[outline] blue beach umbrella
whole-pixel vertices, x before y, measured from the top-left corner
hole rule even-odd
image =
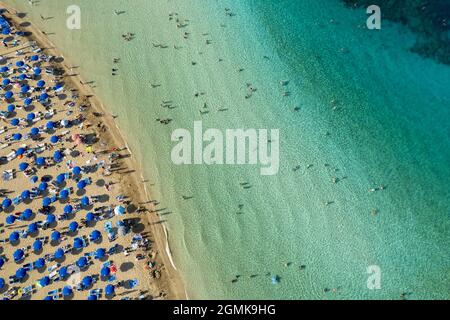
[[[27,274],[27,273],[26,269],[22,268],[20,268],[16,270],[15,277],[20,280],[24,278]]]
[[[43,277],[43,278],[39,280],[39,283],[41,287],[45,287],[49,285],[50,283],[50,278],[47,276]]]
[[[25,162],[23,162],[19,164],[19,169],[20,171],[24,171],[28,168],[29,164]]]
[[[15,231],[11,233],[9,237],[9,241],[12,243],[13,243],[17,242],[20,238],[20,234],[17,232]]]
[[[6,284],[4,279],[2,278],[0,278],[0,290],[4,289],[4,288]]]
[[[63,189],[60,193],[59,195],[60,199],[64,199],[63,200],[67,199],[69,195],[69,191],[67,189]]]
[[[46,101],[49,97],[50,96],[46,93],[42,93],[39,97],[39,100],[42,101]]]
[[[88,212],[86,215],[86,220],[87,222],[91,222],[95,220],[95,216],[92,212]]]
[[[16,154],[17,156],[21,156],[24,155],[25,151],[26,153],[26,149],[22,147],[21,147],[16,150]]]
[[[86,288],[90,287],[91,286],[93,281],[92,282],[92,277],[90,276],[85,276],[82,281],[82,285]]]
[[[38,240],[35,240],[34,244],[33,242],[33,251],[39,251],[41,250],[43,246],[42,241]]]
[[[5,259],[1,257],[0,258],[0,268],[2,268],[3,267],[5,263]]]
[[[64,174],[60,174],[56,177],[56,181],[58,184],[62,184],[65,180],[65,176]]]
[[[31,105],[32,101],[32,99],[30,98],[26,98],[24,101],[24,105],[27,106]]]
[[[21,219],[24,220],[28,220],[32,217],[33,213],[31,209],[28,208],[24,210],[21,215]]]
[[[73,247],[78,250],[79,249],[83,248],[83,242],[81,238],[78,237],[74,239],[74,243]]]
[[[54,144],[58,143],[59,139],[59,137],[57,136],[53,136],[50,138],[50,142]]]
[[[73,206],[69,204],[64,207],[64,212],[65,214],[69,214],[73,212]]]
[[[26,74],[22,74],[19,76],[19,80],[23,81],[24,80],[28,77],[27,76]]]
[[[92,241],[96,241],[100,239],[101,237],[101,232],[97,230],[95,230],[91,232],[90,236],[90,240]]]
[[[39,128],[34,127],[34,129],[33,127],[30,131],[30,134],[34,136],[38,135],[40,133]]]
[[[30,86],[26,85],[25,85],[21,87],[20,92],[22,93],[26,93],[30,90]]]
[[[10,123],[10,124],[14,126],[18,126],[20,122],[19,119],[15,118],[11,120]]]
[[[39,60],[39,56],[38,55],[34,55],[30,57],[30,60],[34,62]]]
[[[17,249],[13,254],[14,261],[17,262],[21,261],[24,257],[25,254],[23,250],[21,249]]]
[[[42,200],[42,205],[43,207],[47,207],[51,205],[51,199],[47,197]]]
[[[46,161],[44,157],[38,157],[35,162],[37,166],[44,166],[46,163]]]
[[[55,241],[59,241],[61,237],[61,236],[60,232],[55,230],[55,231],[52,232],[51,236],[51,240],[57,242]]]
[[[56,216],[53,214],[48,214],[46,218],[46,222],[49,224],[51,224],[55,222],[56,220]]]
[[[63,267],[60,269],[59,269],[58,273],[60,277],[60,278],[65,279],[63,278],[67,277],[68,274],[67,267],[65,266]]]
[[[3,73],[9,71],[9,68],[5,66],[0,68],[0,72]]]
[[[54,89],[53,87],[54,91],[60,90],[59,89],[63,88],[63,84],[62,83],[58,83],[55,87],[54,85]]]
[[[80,268],[82,268],[86,267],[88,262],[86,257],[81,257],[77,260],[76,265]]]
[[[62,291],[62,293],[64,297],[68,297],[72,295],[73,291],[71,287],[67,286],[65,286]]]
[[[6,78],[4,79],[3,79],[2,83],[5,87],[6,86],[10,84],[10,79]]]
[[[89,295],[87,300],[94,301],[98,300],[97,299],[97,296],[95,295],[91,295],[93,294]]]
[[[101,271],[101,277],[108,277],[110,275],[110,271],[109,267],[106,267],[106,266],[102,268]]]
[[[105,288],[105,294],[108,296],[113,296],[115,293],[115,288],[112,284],[108,284]]]
[[[18,133],[15,133],[13,136],[13,140],[18,141],[22,139],[22,134]]]
[[[72,173],[75,175],[79,175],[81,172],[81,168],[79,166],[75,166],[72,170]]]
[[[4,96],[5,96],[6,99],[11,99],[13,96],[14,95],[12,91],[7,91]]]
[[[29,121],[33,121],[35,119],[36,115],[33,113],[28,113],[27,116],[27,120]]]
[[[2,207],[5,209],[9,208],[12,204],[12,202],[9,198],[5,198],[2,202]]]
[[[53,158],[56,162],[60,162],[62,160],[63,156],[62,152],[59,150],[58,150],[54,152]]]
[[[24,201],[25,200],[30,198],[30,191],[28,190],[24,190],[23,192],[22,190],[21,197]]]
[[[80,189],[84,189],[86,186],[86,182],[83,180],[79,181],[77,184],[77,188]]]
[[[9,28],[2,28],[2,34],[5,35],[9,35],[11,31]]]
[[[21,67],[24,66],[24,62],[22,61],[17,61],[16,64],[17,67]]]
[[[37,67],[33,69],[34,74],[36,75],[40,75],[42,71],[40,68]]]
[[[37,223],[31,223],[28,227],[28,231],[29,233],[33,233],[37,231],[38,230],[38,226]]]
[[[34,265],[36,269],[40,269],[44,267],[45,265],[46,264],[44,259],[43,258],[39,258],[39,259],[35,261]]]
[[[62,259],[65,255],[64,250],[60,248],[59,248],[55,251],[54,255],[55,259]]]
[[[41,182],[39,185],[38,189],[41,191],[43,191],[47,190],[48,186],[49,185],[45,182]]]
[[[47,130],[53,130],[54,128],[54,122],[52,121],[48,121],[46,125]]]
[[[84,206],[89,206],[90,202],[89,197],[85,196],[81,199],[81,205]]]
[[[10,114],[11,113],[15,111],[15,106],[13,104],[9,104],[11,105],[8,105],[7,110]]]
[[[72,232],[76,232],[78,228],[78,223],[76,221],[72,221],[69,225],[69,230]]]
[[[103,248],[98,248],[95,252],[95,257],[96,259],[100,259],[104,258],[106,254],[106,250]]]
[[[37,82],[37,86],[40,87],[44,87],[46,83],[45,82],[44,80],[41,80]]]
[[[12,215],[8,215],[6,218],[6,224],[11,225],[15,223],[16,219],[16,217]]]

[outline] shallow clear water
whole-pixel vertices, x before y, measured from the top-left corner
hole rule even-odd
[[[150,180],[148,188],[168,214],[162,216],[168,228],[175,263],[185,279],[190,298],[325,298],[398,298],[402,292],[412,292],[411,298],[449,298],[450,224],[449,220],[450,100],[450,68],[408,53],[415,36],[402,27],[383,21],[382,31],[364,30],[366,15],[363,10],[349,10],[336,1],[328,0],[326,6],[313,0],[272,2],[260,0],[235,1],[163,0],[153,1],[135,0],[132,7],[119,0],[99,1],[76,0],[41,1],[32,13],[27,2],[5,1],[29,13],[31,19],[46,32],[56,32],[49,37],[78,68],[86,80],[95,80],[96,91],[109,110],[118,116],[118,122]],[[192,129],[194,120],[203,120],[203,128],[280,128],[280,170],[276,176],[260,176],[258,166],[174,166],[170,160],[172,130],[176,128]],[[82,11],[82,30],[72,31],[65,28],[66,6],[79,3]],[[367,290],[367,268],[370,264],[381,266],[381,290]],[[169,18],[169,12],[178,12],[180,19],[189,19],[189,27],[179,28]],[[112,57],[121,57],[119,76],[111,77]],[[250,99],[244,99],[248,82],[258,89]],[[122,41],[121,33],[134,32],[137,38],[129,42]],[[176,109],[161,108],[161,101],[173,100]],[[160,125],[155,118],[174,118],[169,126]],[[270,275],[280,275],[280,284],[272,285]],[[383,184],[387,189],[371,193],[367,190]],[[205,101],[211,113],[200,115]],[[242,189],[240,182],[251,182],[251,189]],[[325,293],[323,288],[339,288],[336,293]],[[168,45],[167,49],[155,48],[151,43]],[[124,9],[126,14],[116,16],[112,11]],[[225,7],[237,15],[230,17],[225,15]],[[279,84],[280,80],[290,80],[285,89]],[[40,15],[56,17],[41,22]],[[282,97],[282,90],[288,90],[292,95]],[[183,39],[183,32],[190,32],[189,39]],[[194,97],[195,92],[205,92],[204,96]],[[230,282],[237,275],[242,275],[236,283]],[[239,204],[243,205],[242,214],[237,214]],[[371,215],[371,209],[378,209],[378,215]],[[150,83],[162,84],[152,89]],[[182,195],[194,197],[184,201]]]

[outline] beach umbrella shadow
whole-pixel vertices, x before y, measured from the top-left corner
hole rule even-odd
[[[55,258],[55,261],[59,263],[64,263],[66,260],[66,255],[64,255],[64,256],[58,259]]]
[[[63,299],[66,300],[73,300],[74,296],[74,294],[72,291],[71,295],[67,296],[64,296]]]
[[[29,198],[22,201],[22,202],[27,205],[31,204],[33,200]]]
[[[36,231],[31,233],[29,233],[27,234],[33,238],[37,238],[35,237],[39,236],[39,230]]]
[[[13,213],[15,211],[15,207],[16,206],[12,205],[6,209],[4,209],[4,212],[8,214]]]
[[[31,105],[25,106],[23,107],[24,111],[29,112],[33,111],[35,110],[35,106],[33,104],[29,104]]]
[[[100,238],[94,241],[92,240],[90,240],[91,243],[95,243],[95,244],[99,245],[103,243],[103,237],[100,237]]]
[[[29,279],[30,277],[28,273],[20,280],[20,283],[26,283]]]
[[[49,183],[47,182],[50,182],[53,178],[53,176],[51,175],[44,175],[41,179],[41,181]]]
[[[126,272],[134,268],[134,263],[132,262],[125,262],[121,264],[120,269],[122,272]]]
[[[105,185],[105,181],[104,179],[100,179],[96,181],[96,186],[101,187],[103,187]]]
[[[140,223],[135,224],[132,228],[132,231],[135,233],[140,233],[144,231],[145,229],[145,228],[144,224]]]
[[[131,204],[127,206],[127,213],[131,213],[129,214],[136,212],[137,208],[134,204]]]
[[[8,291],[9,287],[9,284],[5,283],[5,286],[1,289],[0,290],[0,294],[2,294]]]
[[[46,272],[46,266],[41,267],[43,268],[35,269],[41,274]]]

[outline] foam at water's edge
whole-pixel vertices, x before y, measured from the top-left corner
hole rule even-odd
[[[163,228],[166,238],[166,252],[168,256],[172,266],[176,271],[177,269],[175,263],[174,263],[172,254],[170,248],[168,238],[168,233],[167,229],[163,224]]]
[[[172,266],[177,272],[178,270],[173,260],[173,258],[172,253],[170,249],[168,231],[165,225],[163,224],[162,223],[163,232],[164,230],[165,240],[165,250]],[[146,201],[151,201],[151,199],[147,186],[145,182],[145,178],[141,173],[141,178],[144,183],[143,184],[144,188],[144,192],[146,196]],[[127,144],[126,146],[130,153],[131,153],[131,151]]]

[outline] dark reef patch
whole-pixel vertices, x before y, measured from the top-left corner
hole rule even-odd
[[[368,7],[370,5],[378,5],[381,9],[382,18],[405,25],[417,35],[417,40],[411,51],[421,55],[421,56],[433,59],[443,64],[450,65],[450,0],[432,0],[428,1],[422,0],[341,0],[348,6],[354,8]]]

